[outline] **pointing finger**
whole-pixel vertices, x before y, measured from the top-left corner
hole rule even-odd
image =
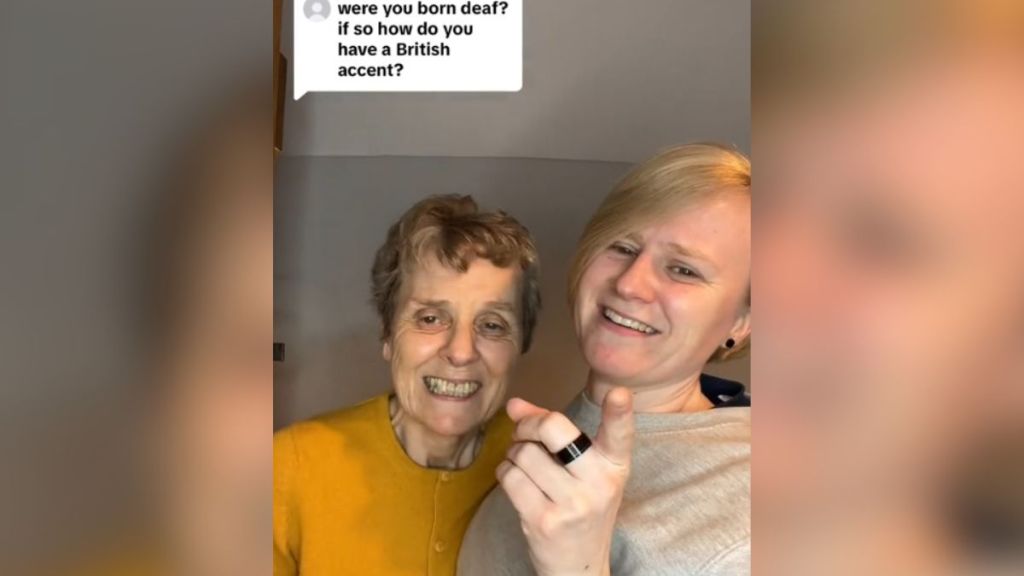
[[[524,400],[519,398],[511,398],[506,405],[506,410],[509,416],[512,420],[517,422],[528,416],[541,416],[549,412],[549,411]]]
[[[580,434],[579,429],[564,415],[558,412],[545,411],[545,413],[526,416],[517,423],[514,435],[515,441],[525,441],[541,443],[550,453],[555,453],[566,447],[569,443],[574,441]]]

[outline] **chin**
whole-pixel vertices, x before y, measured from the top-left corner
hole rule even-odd
[[[618,386],[623,386],[628,388],[639,386],[642,384],[644,374],[635,370],[620,369],[612,368],[608,369],[599,367],[592,367],[595,374],[600,376],[603,380]]]
[[[627,385],[647,372],[643,367],[644,363],[634,355],[624,354],[619,350],[603,346],[593,346],[585,348],[584,355],[588,365],[594,372],[623,385]]]

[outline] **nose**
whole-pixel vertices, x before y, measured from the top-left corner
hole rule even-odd
[[[442,356],[453,366],[464,366],[472,363],[478,358],[478,354],[475,344],[474,333],[474,329],[472,325],[468,325],[454,324],[449,334],[449,338],[442,352]]]
[[[655,273],[650,258],[641,254],[626,267],[615,281],[615,289],[618,294],[625,299],[649,302],[653,300],[655,295],[654,289]]]

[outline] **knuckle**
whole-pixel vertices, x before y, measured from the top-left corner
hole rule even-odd
[[[553,412],[549,412],[540,418],[539,429],[546,431],[551,431],[555,425],[557,413]]]
[[[567,417],[560,413],[556,412],[551,412],[544,416],[540,424],[539,429],[540,433],[546,442],[557,439],[560,443],[569,431],[575,430],[575,427]]]
[[[551,513],[546,513],[539,518],[536,527],[536,533],[544,538],[552,538],[557,536],[562,531],[563,521],[559,515]]]
[[[510,456],[510,460],[518,467],[522,467],[527,459],[524,448],[518,445]]]
[[[553,412],[551,415],[553,421],[559,426],[565,428],[576,428],[572,423],[567,416],[559,412]]]
[[[537,459],[545,453],[538,444],[534,443],[530,443],[529,445],[522,449],[522,457],[527,460],[539,460]]]
[[[563,426],[568,420],[564,415],[558,412],[549,412],[542,417],[541,426],[546,429],[557,429]]]
[[[523,474],[519,468],[513,465],[508,465],[504,471],[500,479],[503,486],[513,488],[519,484]]]
[[[507,455],[509,459],[518,463],[529,456],[532,448],[535,443],[530,441],[516,441],[509,449]]]
[[[496,476],[500,483],[503,479],[507,476],[509,471],[507,466],[504,462],[497,467],[496,472]]]
[[[516,474],[523,472],[521,471],[517,461],[519,457],[518,454],[518,450],[514,452],[511,452],[506,458],[504,462],[509,469],[509,473]]]
[[[572,498],[568,501],[567,514],[570,518],[578,518],[586,516],[592,506],[588,498],[578,496]]]

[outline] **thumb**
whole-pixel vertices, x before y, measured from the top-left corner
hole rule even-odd
[[[629,466],[634,439],[634,417],[632,403],[632,393],[628,388],[618,387],[612,389],[606,394],[602,407],[602,421],[599,427],[595,441],[596,445],[607,458],[616,464]]]
[[[550,411],[539,407],[525,400],[518,398],[511,398],[506,405],[506,410],[509,416],[513,421],[517,422],[529,416],[542,416]]]

